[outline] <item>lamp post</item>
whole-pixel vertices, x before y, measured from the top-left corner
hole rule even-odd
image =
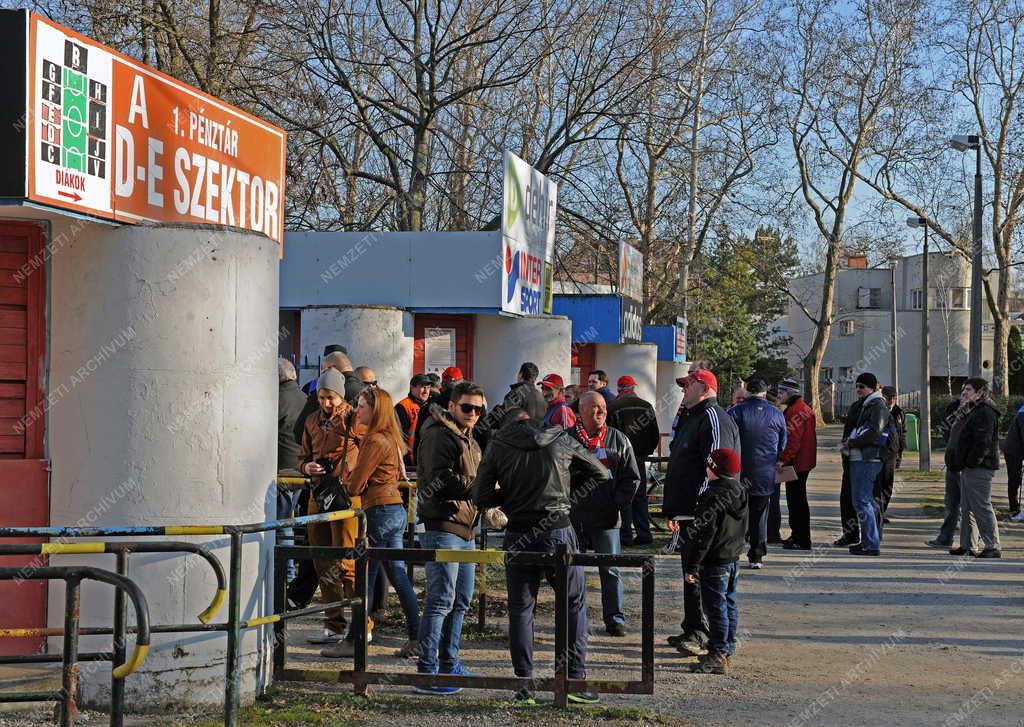
[[[970,336],[969,363],[970,376],[977,377],[981,375],[982,341],[982,307],[983,303],[982,290],[982,213],[981,150],[980,137],[976,135],[956,135],[949,140],[950,146],[958,151],[965,152],[972,149],[976,151],[976,170],[974,180],[974,203],[972,231]]]
[[[897,284],[896,273],[899,258],[896,256],[890,256],[889,260],[891,273],[891,292],[892,298],[891,321],[892,355],[892,386],[899,392],[899,372],[897,310]]]
[[[924,228],[924,244],[922,260],[922,301],[921,324],[922,334],[921,379],[919,450],[919,471],[929,471],[931,455],[930,442],[930,345],[929,322],[929,267],[928,222],[924,217],[907,217],[907,225],[912,228]]]

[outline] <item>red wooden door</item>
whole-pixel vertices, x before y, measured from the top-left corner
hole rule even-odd
[[[461,369],[465,378],[472,381],[473,373],[473,352],[474,320],[472,315],[432,314],[420,314],[416,313],[414,321],[414,373],[426,373],[425,334],[427,329],[439,329],[452,332],[455,339],[455,365]]]
[[[43,389],[46,333],[45,314],[46,287],[42,229],[38,225],[0,221],[0,523],[6,526],[45,526],[49,521],[48,464],[44,457],[45,410]],[[46,626],[46,581],[1,581],[0,586],[0,628]],[[0,639],[0,654],[24,653],[41,649],[43,639]],[[42,559],[6,557],[0,559],[2,566],[45,565]],[[23,539],[3,542],[28,542]]]
[[[592,343],[574,343],[571,348],[571,364],[572,370],[571,375],[572,383],[579,385],[582,384],[585,390],[589,372],[595,370],[596,364],[596,346]]]

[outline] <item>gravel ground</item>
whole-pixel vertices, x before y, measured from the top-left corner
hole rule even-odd
[[[739,588],[741,645],[728,676],[693,675],[686,670],[689,662],[664,643],[665,637],[678,631],[681,585],[678,556],[657,557],[656,640],[656,691],[654,695],[604,695],[603,705],[638,708],[703,725],[798,726],[841,725],[1024,726],[1024,710],[1019,703],[1024,684],[1024,573],[1021,568],[1024,525],[1001,522],[1003,560],[960,559],[922,545],[936,533],[939,520],[923,515],[922,503],[942,496],[942,482],[898,481],[880,558],[857,558],[830,544],[838,535],[839,456],[828,447],[837,436],[835,428],[822,431],[819,465],[809,480],[815,550],[808,552],[771,548],[763,571],[743,570]],[[625,639],[608,638],[601,629],[591,636],[588,670],[593,677],[639,678],[639,577],[635,571],[627,576],[627,610],[634,631]],[[483,639],[472,634],[475,615],[468,618],[462,654],[469,669],[482,674],[511,674],[507,647],[499,632]],[[318,625],[310,619],[289,630],[289,666],[329,666],[305,640]],[[397,661],[389,653],[403,641],[399,630],[381,627],[370,649],[375,668],[414,670],[414,661]],[[553,641],[549,614],[538,619],[536,653],[538,677],[550,673]],[[590,577],[591,624],[601,625],[596,572]],[[1005,509],[1005,470],[997,473],[994,502]],[[1,726],[40,724],[41,712],[29,720],[0,716]],[[448,698],[451,721],[457,721],[459,700],[468,692]],[[473,698],[508,699],[502,692],[473,691]],[[409,693],[409,688],[380,687],[384,693]],[[912,458],[903,465],[915,470]]]

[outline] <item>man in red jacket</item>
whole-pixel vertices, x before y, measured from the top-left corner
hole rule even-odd
[[[787,444],[779,458],[778,467],[792,466],[797,475],[796,479],[785,483],[787,505],[791,532],[790,537],[783,542],[783,548],[793,550],[810,550],[812,546],[810,527],[810,516],[807,492],[807,480],[810,472],[816,465],[816,422],[814,412],[802,397],[800,386],[795,380],[787,379],[778,384],[779,402],[785,404],[784,416],[787,427]]]

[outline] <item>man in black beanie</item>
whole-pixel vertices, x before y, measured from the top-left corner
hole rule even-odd
[[[856,387],[861,403],[852,430],[842,443],[842,450],[850,458],[850,490],[860,530],[860,544],[850,546],[850,553],[854,555],[878,556],[880,551],[880,514],[874,496],[874,484],[882,468],[881,456],[890,414],[882,395],[878,390],[878,382],[876,376],[866,371],[856,378]]]

